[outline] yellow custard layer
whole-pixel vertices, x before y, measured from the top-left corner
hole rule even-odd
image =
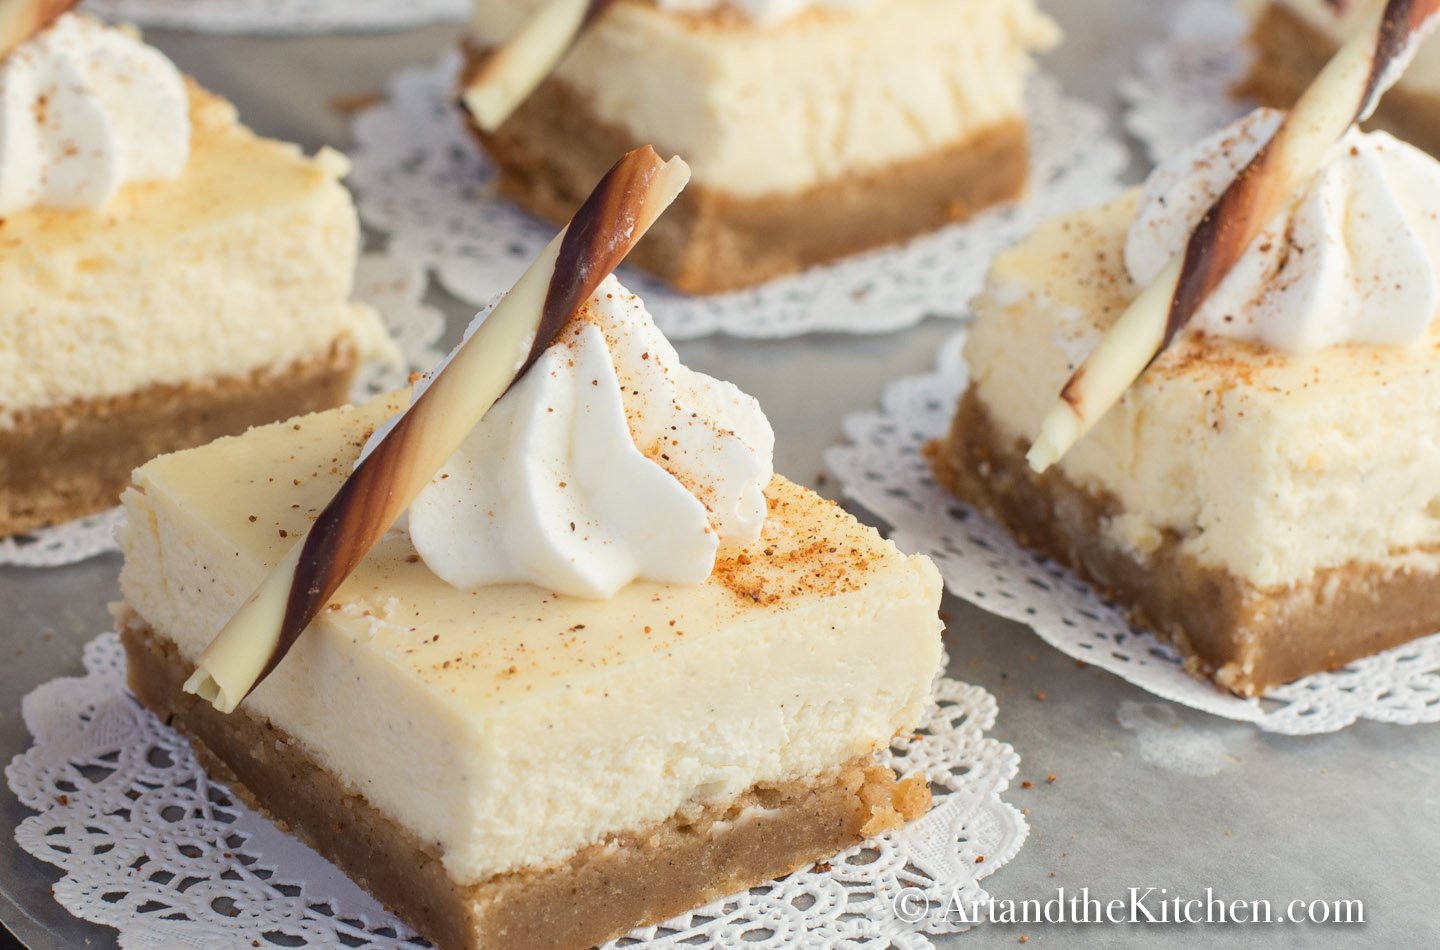
[[[581,97],[592,118],[627,131],[636,143],[651,143],[665,155],[679,154],[690,164],[696,184],[746,198],[797,193],[833,180],[934,154],[1025,116],[1024,90],[1034,55],[1059,43],[1059,28],[1029,0],[875,0],[842,9],[809,9],[782,23],[760,25],[733,11],[679,14],[640,0],[622,0],[611,5],[559,64],[554,76]],[[502,44],[540,6],[541,0],[474,0],[469,40],[482,49]]]
[[[1184,334],[1161,356],[1120,401],[1058,464],[1070,481],[1117,502],[1117,514],[1106,526],[1114,541],[1142,561],[1171,532],[1201,566],[1221,568],[1263,590],[1310,581],[1318,570],[1356,563],[1383,565],[1398,571],[1440,569],[1440,502],[1434,475],[1440,468],[1435,407],[1440,404],[1440,330],[1433,322],[1429,334],[1411,347],[1345,344],[1293,356],[1249,342]],[[965,352],[979,397],[998,426],[1018,442],[1031,442],[1065,381],[1139,291],[1126,273],[1123,246],[1137,207],[1134,191],[1111,203],[1054,219],[993,263]]]
[[[130,185],[101,211],[34,208],[0,221],[0,426],[7,414],[83,399],[122,395],[151,385],[196,382],[320,358],[338,341],[351,340],[364,358],[388,354],[392,348],[375,313],[349,303],[360,234],[352,200],[340,181],[348,166],[342,156],[329,150],[307,159],[297,146],[258,137],[238,122],[231,104],[191,84],[193,141],[189,161],[178,180]]]
[[[777,476],[767,493],[771,508],[762,541],[743,555],[721,562],[707,584],[688,588],[635,582],[607,602],[567,598],[524,584],[457,590],[438,580],[417,557],[405,532],[391,530],[275,672],[247,701],[369,801],[444,851],[446,868],[457,882],[475,882],[498,872],[551,863],[612,833],[651,825],[688,806],[725,802],[757,783],[816,776],[884,743],[920,717],[940,656],[939,576],[927,559],[906,556],[837,506]],[[281,423],[153,461],[138,470],[125,500],[123,591],[129,604],[192,661],[335,492],[374,426],[408,401],[398,394],[366,404]]]

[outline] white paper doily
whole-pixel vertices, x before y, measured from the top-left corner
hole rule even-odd
[[[1019,548],[1004,530],[938,487],[921,452],[922,444],[947,432],[959,397],[967,384],[968,371],[961,352],[966,331],[961,331],[944,345],[936,372],[895,382],[885,391],[881,410],[847,418],[844,429],[852,444],[831,448],[826,461],[850,497],[893,526],[892,538],[902,549],[932,556],[952,593],[991,612],[1030,626],[1047,642],[1071,656],[1113,672],[1154,694],[1216,715],[1254,723],[1266,731],[1287,734],[1312,734],[1338,730],[1360,719],[1406,724],[1440,722],[1440,633],[1356,662],[1338,672],[1319,674],[1271,690],[1263,700],[1241,699],[1185,674],[1176,651],[1149,633],[1133,630],[1119,610],[1102,602],[1091,590],[1062,567]]]
[[[1156,162],[1187,149],[1203,138],[1248,113],[1256,103],[1233,97],[1232,91],[1248,74],[1252,53],[1245,41],[1250,24],[1231,0],[1188,0],[1178,11],[1167,40],[1143,48],[1138,57],[1136,74],[1120,81],[1120,94],[1126,105],[1125,126],[1144,145],[1151,160]]]
[[[426,286],[426,274],[420,265],[385,254],[365,254],[357,264],[355,296],[378,310],[405,357],[406,366],[367,365],[358,373],[351,397],[355,402],[406,385],[410,371],[433,368],[443,354],[435,347],[445,328],[444,314],[422,302]],[[51,567],[75,563],[116,548],[113,532],[121,517],[118,508],[21,535],[0,537],[0,566]]]
[[[1057,80],[1041,74],[1031,82],[1032,175],[1031,198],[895,248],[867,253],[745,291],[707,296],[688,296],[632,268],[621,268],[621,280],[643,299],[660,327],[670,339],[687,339],[718,332],[757,338],[792,336],[815,331],[883,333],[911,325],[928,315],[961,316],[970,297],[979,289],[990,258],[1045,217],[1089,204],[1116,191],[1127,156],[1097,108],[1062,96]],[[393,249],[429,263],[446,289],[477,307],[506,290],[551,238],[555,230],[492,192],[493,169],[463,124],[454,98],[459,55],[451,52],[434,66],[403,71],[391,82],[387,101],[355,118],[351,181],[365,223],[390,235]]]
[[[439,22],[461,22],[470,14],[469,0],[281,0],[87,0],[84,9],[109,21],[205,33],[282,35],[342,32],[379,32],[406,29]]]
[[[66,909],[82,919],[119,929],[122,947],[272,946],[296,938],[311,946],[413,947],[414,934],[324,860],[243,805],[199,768],[187,743],[137,704],[124,689],[124,654],[114,633],[91,640],[84,652],[85,677],[53,680],[28,694],[21,709],[35,744],[8,764],[8,786],[34,814],[17,826],[15,839],[25,851],[64,870],[53,894]],[[995,721],[996,701],[982,689],[941,677],[932,708],[913,737],[900,741],[883,757],[902,772],[923,771],[932,783],[937,805],[921,820],[834,857],[829,871],[806,870],[621,939],[619,946],[641,941],[651,950],[743,945],[749,948],[837,947],[916,950],[933,946],[924,934],[963,929],[934,919],[903,925],[890,910],[900,888],[919,887],[940,907],[957,887],[966,902],[985,898],[978,882],[1014,857],[1029,830],[1020,812],[999,798],[1019,767],[1014,749],[984,735]]]

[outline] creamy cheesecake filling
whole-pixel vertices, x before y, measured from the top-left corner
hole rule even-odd
[[[1257,696],[1269,687],[1328,670],[1434,632],[1440,621],[1435,593],[1440,574],[1400,564],[1356,562],[1322,570],[1304,584],[1261,590],[1223,569],[1202,567],[1182,550],[1183,538],[1171,533],[1136,538],[1138,548],[1108,528],[1126,515],[1111,495],[1077,485],[1057,469],[1037,477],[1025,460],[1026,443],[1001,434],[973,388],[962,398],[948,435],[927,450],[939,483],[1002,524],[1019,543],[1066,566],[1125,612],[1134,625],[1152,630],[1179,650],[1187,672],[1212,677],[1216,683],[1242,696]]]
[[[1368,26],[1369,19],[1386,0],[1240,0],[1242,7],[1253,22],[1258,22],[1269,7],[1277,6],[1289,11],[1331,39],[1338,45]],[[1440,40],[1432,37],[1420,50],[1397,86],[1398,90],[1440,95]]]
[[[1434,406],[1440,403],[1440,334],[1432,323],[1422,339],[1411,347],[1342,344],[1294,357],[1253,343],[1190,336],[1177,340],[1115,407],[1057,465],[1068,479],[1089,491],[1114,498],[1123,513],[1104,527],[1116,544],[1143,559],[1169,531],[1179,537],[1181,550],[1203,567],[1220,568],[1260,589],[1306,584],[1320,570],[1361,563],[1432,572],[1440,570],[1440,499],[1430,474],[1440,470],[1440,443],[1434,439]],[[1138,291],[1125,269],[1124,243],[1137,210],[1137,193],[1048,223],[1018,247],[996,258],[965,351],[978,395],[1001,433],[1028,444],[1064,382]]]
[[[932,800],[922,775],[900,780],[865,754],[824,776],[755,786],[728,803],[678,812],[664,821],[609,837],[549,866],[499,875],[475,884],[457,884],[445,871],[439,850],[360,797],[312,759],[294,738],[243,708],[228,716],[179,689],[189,671],[169,641],[151,631],[133,612],[120,608],[115,617],[126,652],[128,683],[139,701],[185,735],[206,772],[253,806],[271,815],[437,946],[458,950],[583,950],[829,857],[865,838],[922,816]]]
[[[755,784],[817,776],[885,743],[920,717],[939,658],[938,575],[924,558],[907,558],[844,512],[777,477],[767,492],[770,509],[763,538],[743,556],[722,559],[708,583],[688,588],[635,582],[604,603],[564,597],[521,583],[458,591],[427,570],[402,531],[388,534],[287,657],[247,700],[247,708],[303,742],[311,756],[421,839],[437,843],[452,879],[471,883],[505,871],[551,863],[612,833],[648,826],[684,808],[727,802]],[[127,602],[191,662],[336,490],[372,429],[405,403],[398,396],[273,426],[150,462],[127,494],[122,587]]]
[[[681,154],[692,167],[695,183],[744,198],[795,193],[838,178],[922,157],[1024,116],[1024,86],[1033,53],[1055,45],[1059,31],[1029,0],[878,0],[855,11],[812,10],[776,26],[758,27],[742,19],[670,13],[642,0],[619,0],[585,33],[555,71],[555,77],[584,99],[590,115],[668,153]],[[469,34],[474,45],[488,49],[507,40],[536,8],[540,0],[477,0]]]
[[[338,180],[346,168],[343,157],[328,151],[308,160],[292,145],[258,138],[239,124],[230,104],[193,86],[190,91],[193,134],[190,159],[182,176],[171,182],[128,185],[103,209],[92,211],[33,209],[0,221],[0,425],[10,424],[23,412],[85,399],[119,396],[151,385],[180,385],[323,357],[337,341],[354,347],[363,360],[396,355],[376,313],[349,303],[359,239],[357,218],[350,197]]]

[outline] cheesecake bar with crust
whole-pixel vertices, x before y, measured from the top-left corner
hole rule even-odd
[[[1139,291],[1125,268],[1126,240],[1138,199],[1132,193],[1112,203],[1053,220],[995,261],[965,351],[972,377],[948,434],[929,448],[936,477],[947,489],[1004,525],[1021,544],[1066,565],[1180,650],[1189,669],[1245,696],[1440,630],[1440,521],[1434,474],[1440,469],[1434,405],[1440,404],[1440,330],[1411,347],[1346,343],[1296,355],[1245,340],[1195,336],[1179,338],[1092,430],[1043,476],[1033,473],[1024,456],[1056,392]]]
[[[687,292],[712,292],[739,289],[866,249],[903,241],[1022,194],[1028,170],[1024,90],[1033,52],[1052,46],[1059,34],[1029,0],[881,0],[855,5],[817,5],[778,23],[757,23],[729,7],[686,13],[646,0],[616,0],[606,6],[547,80],[496,130],[478,136],[499,170],[499,190],[547,220],[564,222],[617,155],[643,142],[683,157],[693,169],[692,184],[630,259]],[[477,0],[466,47],[471,69],[522,25],[541,0]]]
[[[708,581],[695,587],[633,581],[608,601],[562,596],[522,582],[456,589],[432,573],[402,529],[386,534],[273,672],[228,717],[180,689],[202,650],[337,490],[373,429],[409,402],[404,393],[267,427],[149,462],[126,493],[119,623],[136,697],[189,737],[207,768],[316,849],[442,948],[583,948],[794,870],[923,813],[930,799],[923,775],[900,780],[871,755],[920,719],[940,659],[939,576],[926,559],[905,556],[839,507],[777,476],[767,488],[768,515],[758,543],[720,556]]]
[[[377,314],[350,301],[360,235],[350,195],[339,181],[347,165],[338,152],[306,157],[295,146],[258,137],[239,123],[231,104],[191,83],[189,155],[178,178],[128,184],[100,208],[29,207],[0,220],[0,536],[113,507],[133,468],[157,454],[197,444],[259,424],[342,404],[362,360],[396,356]]]

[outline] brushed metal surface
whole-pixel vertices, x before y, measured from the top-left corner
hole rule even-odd
[[[1161,702],[1110,674],[1077,665],[1019,626],[947,597],[952,673],[993,691],[1001,705],[995,734],[1019,748],[1023,767],[1007,799],[1028,810],[1033,834],[1020,855],[987,884],[999,898],[1048,900],[1059,886],[1122,899],[1133,886],[1201,897],[1207,885],[1227,899],[1358,898],[1366,902],[1364,927],[1281,926],[992,925],[938,943],[947,949],[1028,945],[1132,948],[1231,945],[1252,947],[1427,946],[1440,944],[1440,917],[1432,891],[1440,875],[1440,729],[1361,724],[1334,735],[1285,739],[1179,708],[1175,736],[1219,744],[1227,753],[1219,774],[1196,778],[1153,763],[1116,717],[1123,704]],[[795,340],[751,342],[719,338],[679,343],[682,356],[694,367],[733,381],[762,400],[777,430],[777,469],[830,494],[836,486],[820,480],[823,450],[841,438],[842,417],[874,406],[887,381],[926,369],[954,325],[933,320],[907,331],[874,339],[824,335]],[[235,100],[245,120],[264,133],[316,146],[347,144],[347,120],[331,105],[336,98],[379,90],[393,70],[431,60],[458,35],[448,27],[389,36],[276,39],[216,38],[154,32],[150,38],[201,81]],[[117,556],[44,572],[0,568],[0,762],[27,748],[29,738],[19,714],[20,698],[37,683],[78,671],[81,644],[109,624],[104,604],[116,597]],[[1159,35],[1174,4],[1149,0],[1041,0],[1066,26],[1068,43],[1046,60],[1075,93],[1117,111],[1114,83],[1130,67],[1137,45]],[[55,871],[18,850],[8,832],[25,813],[8,790],[0,790],[0,919],[31,948],[114,947],[114,932],[75,920],[48,895]],[[452,341],[471,314],[468,308],[437,294],[449,316]]]

